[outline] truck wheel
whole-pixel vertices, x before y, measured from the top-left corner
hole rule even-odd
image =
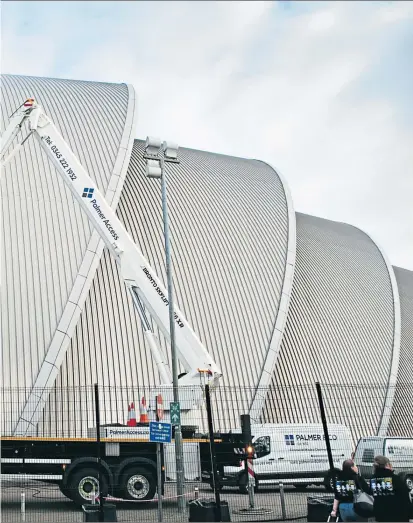
[[[89,468],[82,468],[74,471],[69,478],[68,486],[65,490],[69,491],[68,497],[74,501],[77,505],[81,505],[91,501],[93,494],[107,496],[108,492],[108,481],[104,474],[100,474],[101,491],[99,488],[98,473],[97,469],[91,467]]]
[[[240,475],[238,484],[239,492],[242,494],[248,494],[248,477],[246,473],[244,473]],[[258,492],[259,488],[258,480],[255,477],[255,481],[254,492],[256,493]]]
[[[133,500],[149,500],[154,498],[157,486],[153,474],[145,468],[139,467],[131,467],[122,473],[120,484],[121,491],[124,499]]]
[[[238,484],[239,492],[242,494],[247,494],[248,492],[248,478],[246,473],[245,472],[241,474],[240,473]]]
[[[71,494],[71,490],[67,487],[65,487],[61,484],[59,484],[59,488],[62,494],[66,497],[70,499],[72,499]]]

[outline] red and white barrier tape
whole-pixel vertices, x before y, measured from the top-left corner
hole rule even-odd
[[[247,458],[247,462],[248,480],[253,482],[255,482],[255,477],[253,465],[253,460],[249,458],[248,460]]]

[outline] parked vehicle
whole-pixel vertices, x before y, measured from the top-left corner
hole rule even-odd
[[[35,436],[37,424],[41,418],[49,390],[57,377],[70,337],[63,332],[59,345],[50,345],[30,394],[21,412],[12,434],[3,434],[1,440],[1,474],[10,477],[38,479],[58,483],[63,494],[79,503],[89,500],[100,489],[104,495],[110,491],[131,500],[150,500],[155,495],[157,463],[156,444],[149,442],[148,429],[134,429],[116,426],[104,428],[108,432],[101,440],[101,466],[98,470],[95,439],[92,434],[85,438],[44,438]],[[88,173],[57,128],[34,98],[28,98],[14,112],[1,138],[0,159],[2,168],[13,158],[32,134],[72,194],[115,260],[140,319],[145,337],[160,375],[165,415],[165,420],[170,420],[170,407],[173,397],[173,382],[171,368],[148,319],[150,315],[166,339],[170,340],[170,319],[166,289],[121,221],[94,181],[99,173]],[[179,377],[179,386],[182,394],[180,404],[181,423],[191,421],[204,401],[201,383],[214,388],[222,376],[221,370],[175,304],[174,315],[176,323],[175,342],[178,358],[184,370]],[[155,157],[162,145],[157,139],[148,137],[144,152]],[[235,451],[231,442],[223,442],[222,453],[226,463],[230,463]],[[14,141],[28,123],[30,133],[6,156]],[[210,445],[201,438],[196,463],[201,462]],[[169,446],[169,477],[177,476],[173,466],[173,446]],[[148,176],[159,177],[158,167],[148,165]],[[164,155],[174,154],[174,148],[169,144]],[[197,450],[195,438],[189,438],[193,450]],[[189,474],[196,475],[200,467],[189,470]],[[87,263],[92,263],[93,254],[90,250]],[[162,468],[165,460],[162,452]],[[162,470],[163,481],[166,470]]]
[[[328,475],[329,464],[322,424],[263,424],[251,426],[255,453],[254,466],[256,489],[263,484],[279,483],[292,484],[298,488],[305,488],[311,484],[324,484]],[[335,467],[341,468],[342,461],[350,457],[353,449],[351,435],[349,429],[343,425],[331,424],[328,428],[331,448]],[[239,466],[223,466],[221,481],[222,486],[238,486],[241,492],[247,492],[247,476],[245,470],[244,462],[240,461]]]
[[[157,462],[156,443],[149,442],[149,426],[126,427],[119,425],[101,427],[101,441],[100,445],[101,465],[100,470],[97,457],[96,429],[91,429],[89,437],[83,438],[1,437],[1,450],[0,471],[2,480],[24,481],[35,480],[57,484],[64,495],[79,505],[89,502],[99,494],[110,495],[133,501],[148,501],[154,498],[156,492]],[[186,479],[199,480],[200,468],[211,463],[209,435],[196,433],[191,426],[188,430],[182,426],[184,452],[188,457],[189,469],[186,473]],[[236,464],[243,452],[241,435],[221,433],[216,435],[215,441],[218,466],[222,469],[223,464]],[[166,480],[176,481],[174,444],[172,440],[172,444],[161,444],[162,488]]]
[[[383,455],[389,458],[396,473],[403,475],[410,490],[413,490],[413,438],[399,437],[385,437],[372,436],[359,439],[355,452],[354,459],[359,469],[362,476],[367,479],[371,478],[373,474],[373,465],[374,457],[378,455]]]

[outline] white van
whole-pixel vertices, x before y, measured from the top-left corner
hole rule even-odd
[[[329,464],[322,424],[263,424],[261,425],[251,425],[251,429],[256,457],[253,461],[256,484],[269,484],[282,482],[286,484],[292,484],[298,488],[304,488],[311,484],[323,484],[329,470]],[[349,429],[343,425],[329,424],[328,429],[330,442],[335,468],[341,469],[343,460],[351,458],[353,447],[352,439]],[[222,480],[222,486],[238,486],[241,492],[246,492],[247,486],[247,478],[243,462],[239,467],[233,466],[225,466]]]
[[[406,478],[406,482],[411,491],[413,488],[413,438],[399,437],[383,437],[372,436],[360,438],[355,451],[354,460],[360,471],[360,474],[367,479],[371,477],[373,473],[373,465],[374,457],[378,455],[386,456],[390,461],[396,473],[403,474]]]

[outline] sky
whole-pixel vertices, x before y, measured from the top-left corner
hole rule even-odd
[[[266,161],[282,174],[289,186],[296,211],[351,224],[365,231],[385,252],[393,265],[413,269],[413,2],[306,2],[278,1],[187,2],[49,1],[43,2],[3,1],[1,5],[1,54],[0,68],[2,73],[133,84],[137,93],[139,110],[136,137],[143,139],[150,135],[177,142],[180,146]]]

